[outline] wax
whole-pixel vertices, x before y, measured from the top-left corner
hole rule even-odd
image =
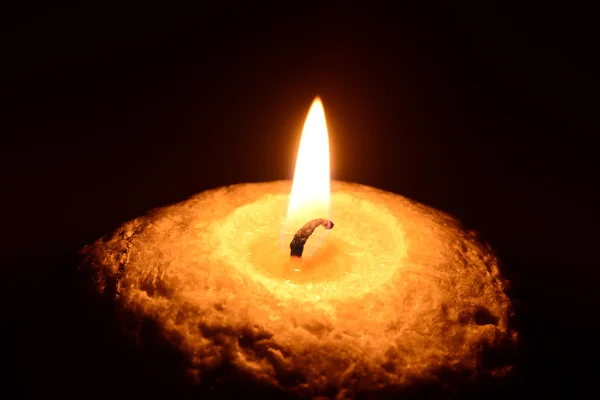
[[[204,192],[184,202],[151,211],[147,215],[124,224],[119,230],[82,250],[86,260],[81,267],[93,273],[95,290],[115,302],[120,313],[156,320],[160,335],[189,361],[188,375],[199,382],[211,371],[225,364],[264,384],[300,395],[350,397],[360,392],[410,386],[421,381],[444,380],[450,370],[455,374],[501,376],[511,369],[509,365],[485,365],[482,360],[484,350],[515,343],[518,335],[509,325],[511,306],[494,252],[448,215],[403,197],[366,186],[336,181],[331,182],[332,219],[336,226],[322,237],[310,257],[292,260],[280,234],[291,187],[291,181],[236,185]]]

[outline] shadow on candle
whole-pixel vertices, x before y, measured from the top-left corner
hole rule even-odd
[[[97,399],[129,397],[150,399],[167,398],[194,398],[213,399],[254,397],[258,398],[299,400],[307,397],[288,392],[286,388],[302,382],[302,377],[280,368],[276,374],[283,387],[274,387],[231,362],[228,354],[216,361],[214,367],[204,373],[200,381],[192,379],[188,372],[194,365],[181,351],[173,337],[165,336],[160,320],[131,310],[121,314],[122,308],[109,297],[118,282],[108,282],[106,296],[98,297],[89,284],[94,276],[85,270],[73,274],[75,263],[68,262],[65,273],[55,276],[35,298],[38,312],[43,311],[46,316],[35,321],[51,321],[55,326],[34,343],[41,348],[30,350],[29,368],[40,367],[33,361],[41,355],[59,357],[71,367],[67,369],[59,368],[63,381],[52,384],[44,379],[56,379],[59,372],[48,372],[32,390],[31,394],[53,393],[60,388],[63,394],[85,394],[86,398]],[[430,375],[407,384],[356,393],[356,399],[376,399],[483,398],[505,398],[515,393],[511,380],[499,380],[483,377],[473,380],[468,371],[453,370],[445,366],[432,370]],[[514,347],[507,343],[505,348],[485,349],[486,368],[514,363]],[[263,338],[248,330],[236,339],[237,346],[260,350]],[[210,341],[224,340],[218,331],[206,331],[203,336]],[[335,388],[322,392],[322,398],[335,397]],[[23,327],[31,329],[26,339],[35,332],[32,321]],[[42,298],[52,300],[42,302]],[[393,368],[390,364],[383,368]]]

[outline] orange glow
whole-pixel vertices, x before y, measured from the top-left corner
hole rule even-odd
[[[287,219],[308,218],[305,222],[311,219],[328,217],[330,208],[330,162],[328,134],[322,101],[317,97],[313,102],[305,122],[298,152],[293,183],[287,215]]]

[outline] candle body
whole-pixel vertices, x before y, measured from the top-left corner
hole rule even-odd
[[[391,193],[356,184],[332,181],[333,220],[336,224],[311,257],[294,263],[282,247],[279,234],[292,182],[284,181],[255,184],[236,185],[205,192],[181,203],[153,211],[145,216],[129,222],[112,235],[84,248],[85,268],[93,273],[96,290],[113,298],[124,313],[151,317],[158,323],[161,335],[190,360],[189,373],[198,380],[225,362],[252,379],[302,395],[316,396],[334,392],[336,396],[350,396],[358,392],[402,387],[424,380],[443,379],[451,370],[458,375],[476,373],[501,375],[509,369],[507,365],[483,366],[483,349],[515,344],[517,335],[508,325],[511,309],[493,252],[446,214]]]

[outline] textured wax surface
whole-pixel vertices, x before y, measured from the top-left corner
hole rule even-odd
[[[481,375],[499,377],[510,371],[510,365],[484,363],[484,352],[515,343],[518,335],[507,326],[511,309],[493,252],[448,215],[395,194],[360,185],[333,181],[332,186],[333,220],[335,225],[311,258],[292,265],[278,237],[291,185],[289,181],[264,183],[236,185],[204,192],[180,203],[155,210],[124,225],[112,235],[84,248],[84,269],[92,273],[95,290],[114,301],[135,334],[141,329],[143,320],[151,318],[159,328],[158,334],[186,357],[188,375],[198,383],[225,364],[255,381],[303,396],[352,397],[359,393],[392,388],[402,389],[421,382],[442,381],[452,375],[473,379]]]

